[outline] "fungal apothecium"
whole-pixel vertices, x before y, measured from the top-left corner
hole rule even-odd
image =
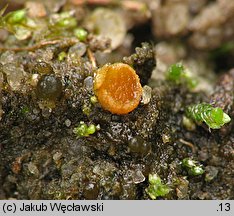
[[[106,65],[97,70],[95,75],[94,82],[94,91],[97,97],[99,102],[104,109],[109,111],[114,114],[126,114],[130,112],[135,109],[138,105],[141,99],[142,93],[142,87],[140,83],[140,79],[133,68],[126,64],[120,63]]]

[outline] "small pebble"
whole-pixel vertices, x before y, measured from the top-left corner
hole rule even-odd
[[[68,127],[72,126],[71,125],[71,121],[68,119],[65,120],[65,125]]]
[[[140,170],[135,170],[137,171],[133,173],[132,178],[134,183],[137,184],[138,184],[145,181],[145,176],[143,174]]]
[[[36,176],[39,176],[39,171],[37,167],[34,163],[30,162],[28,165],[28,169],[30,173]]]
[[[89,76],[85,78],[84,81],[84,87],[88,90],[93,90],[93,77]]]
[[[145,105],[149,103],[151,99],[152,94],[152,90],[151,87],[150,87],[146,85],[143,87],[142,99],[141,102]]]
[[[205,169],[206,172],[205,177],[205,181],[209,182],[213,180],[217,175],[218,173],[218,169],[216,167],[212,166],[207,166]]]
[[[38,82],[36,90],[37,96],[42,99],[47,99],[54,100],[58,99],[61,95],[62,91],[62,84],[61,80],[57,77],[51,74],[52,75],[46,75],[42,76]]]
[[[60,160],[62,157],[62,153],[60,152],[56,152],[53,156],[53,160],[56,161]]]

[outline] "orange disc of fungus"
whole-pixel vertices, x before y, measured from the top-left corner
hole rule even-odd
[[[140,83],[140,80],[134,69],[129,66],[129,65],[121,63],[116,63],[111,65],[106,65],[101,68],[97,70],[96,75],[94,79],[94,91],[97,97],[99,102],[103,108],[109,111],[114,114],[126,114],[130,112],[135,109],[138,105],[140,101],[142,94],[142,87]]]

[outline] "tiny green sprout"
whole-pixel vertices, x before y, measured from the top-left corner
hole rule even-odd
[[[194,176],[202,175],[205,172],[201,165],[198,165],[200,164],[196,161],[190,158],[184,158],[182,161],[182,166],[185,167],[189,175]]]
[[[71,17],[69,18],[65,18],[61,20],[60,20],[55,24],[59,27],[66,28],[74,28],[77,24],[77,22],[75,18]]]
[[[59,53],[58,58],[59,61],[64,61],[64,59],[65,59],[67,55],[66,52],[63,51]]]
[[[85,104],[84,106],[83,104],[82,111],[85,115],[89,116],[91,112],[91,110],[90,106]]]
[[[163,183],[161,182],[161,178],[156,174],[151,175],[153,174],[149,174],[149,183],[152,184],[159,184]]]
[[[201,166],[194,166],[196,167],[192,167],[192,168],[188,170],[188,174],[194,176],[202,175],[205,171],[204,170]]]
[[[89,127],[87,129],[87,133],[90,134],[94,134],[96,130],[96,126],[93,124],[89,125]]]
[[[79,125],[80,126],[78,126],[73,129],[73,133],[77,135],[77,137],[87,136],[87,131],[88,127],[82,120]]]
[[[9,24],[16,24],[21,23],[26,20],[26,10],[24,9],[20,10],[19,10],[8,13],[5,17],[5,21]]]
[[[82,28],[78,28],[74,29],[74,35],[82,42],[86,40],[87,39],[87,35],[88,35],[87,31]]]
[[[77,26],[77,22],[76,18],[72,16],[72,15],[69,11],[67,12],[63,12],[59,14],[55,14],[57,15],[55,22],[55,26],[59,27],[60,28],[64,28],[66,29],[71,28],[75,28]]]
[[[182,165],[187,168],[191,168],[196,166],[196,162],[190,158],[184,158],[182,161]]]
[[[33,28],[37,27],[36,26],[36,23],[31,19],[28,17],[27,16],[27,11],[24,9],[11,12],[7,13],[4,17],[3,15],[5,8],[0,11],[1,16],[0,17],[0,27],[5,29],[10,32],[13,33],[18,40],[23,40],[29,37],[32,33]]]
[[[176,63],[178,64],[174,64],[169,67],[166,77],[167,79],[176,83],[179,84],[180,82],[181,77],[183,77],[185,73],[185,71],[184,67],[182,63]]]
[[[22,114],[25,115],[28,113],[29,113],[30,110],[29,107],[25,106],[23,106],[20,111],[21,111]]]
[[[192,77],[189,72],[188,69],[186,69],[182,63],[177,63],[172,65],[171,65],[168,70],[166,75],[166,79],[178,85],[179,84],[186,83],[187,86],[191,89],[195,88],[196,87],[198,83],[197,80]]]
[[[92,104],[96,104],[98,101],[97,97],[96,96],[92,96],[90,97],[90,101]]]
[[[205,103],[200,103],[202,104],[198,104],[187,107],[186,113],[187,117],[188,117],[194,120],[198,123],[204,122],[212,129],[217,129],[221,128],[224,124],[228,123],[232,120],[231,119],[221,108],[217,107],[213,107],[209,104]]]
[[[156,198],[161,196],[162,197],[166,195],[170,192],[170,188],[167,185],[163,184],[161,178],[156,174],[149,174],[149,185],[146,189],[146,193],[148,194],[151,199],[156,199]]]
[[[79,125],[73,129],[73,133],[78,137],[82,137],[86,136],[85,137],[95,133],[96,132],[98,128],[94,124],[90,124],[89,127],[86,123],[85,124],[82,120]]]

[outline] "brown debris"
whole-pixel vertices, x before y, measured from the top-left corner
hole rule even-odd
[[[164,5],[159,5],[152,14],[153,14],[153,28],[155,36],[160,37],[168,37],[178,35],[182,35],[186,33],[187,32],[187,28],[189,21],[190,18],[189,13],[189,9],[187,4],[183,2],[169,2],[169,1]]]
[[[34,18],[38,17],[42,17],[46,16],[46,11],[45,6],[41,3],[39,2],[27,1],[25,5],[25,6],[28,10],[28,13],[30,17]]]
[[[232,69],[227,73],[226,73],[222,76],[221,76],[217,85],[214,92],[211,97],[211,103],[218,107],[222,108],[225,112],[232,116],[234,116],[234,111],[233,113],[234,107],[234,69]]]

